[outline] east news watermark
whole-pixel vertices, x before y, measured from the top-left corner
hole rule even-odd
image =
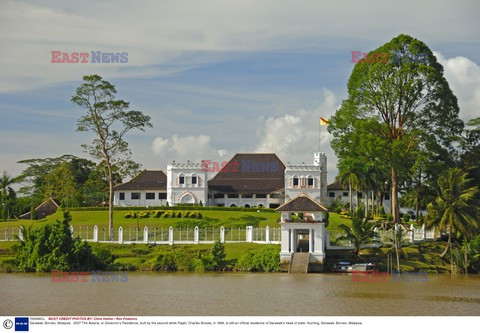
[[[51,282],[128,282],[128,272],[110,271],[103,271],[99,270],[85,271],[77,272],[79,271],[67,272],[55,270],[51,272]],[[91,277],[90,280],[86,277]]]
[[[428,57],[427,53],[422,53],[400,52],[385,52],[379,53],[375,52],[367,53],[363,53],[360,51],[351,51],[352,58],[350,63],[379,63],[377,62],[386,63],[398,64],[407,63],[428,63]]]
[[[232,172],[255,173],[266,173],[270,172],[274,173],[279,171],[279,165],[278,161],[254,161],[248,160],[232,161],[226,162],[228,161],[219,162],[208,160],[202,160],[201,164],[202,166],[202,172]]]
[[[389,281],[396,282],[424,282],[428,281],[428,272],[398,272],[394,271],[390,276],[388,272],[366,271],[353,271],[351,276],[352,282],[385,282]]]
[[[64,52],[55,50],[51,50],[51,63],[100,63],[104,64],[111,63],[128,63],[128,52],[104,52],[100,51],[82,52]]]

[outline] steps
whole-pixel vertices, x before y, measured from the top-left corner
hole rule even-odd
[[[292,254],[291,261],[290,259],[289,273],[307,273],[308,271],[309,262],[310,258],[310,253],[306,252],[307,253],[297,252]]]

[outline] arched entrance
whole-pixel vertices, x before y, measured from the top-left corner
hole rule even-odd
[[[187,193],[181,197],[180,203],[181,202],[183,204],[191,204],[195,203],[195,199],[194,198],[191,194]]]

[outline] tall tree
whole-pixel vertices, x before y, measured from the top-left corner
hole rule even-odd
[[[472,178],[475,183],[480,184],[480,117],[468,121],[467,126],[462,143],[462,154],[460,158],[460,162],[461,166],[469,172],[469,177]],[[478,199],[480,199],[480,192],[478,195]]]
[[[83,76],[83,83],[77,88],[76,93],[71,99],[71,101],[82,108],[87,112],[77,121],[77,131],[86,131],[95,133],[96,137],[91,144],[82,146],[91,156],[104,162],[106,170],[106,176],[109,183],[109,237],[112,238],[113,224],[113,197],[114,175],[114,167],[127,163],[131,154],[127,143],[124,138],[129,131],[136,129],[144,131],[146,127],[152,127],[150,120],[150,116],[144,115],[141,111],[129,110],[129,103],[122,100],[115,99],[116,91],[115,87],[98,75]]]
[[[16,196],[12,186],[16,181],[16,179],[9,176],[7,172],[3,171],[2,177],[0,177],[0,203],[2,211],[2,218],[4,221],[9,218],[10,208],[11,205]]]
[[[443,75],[443,67],[439,64],[431,51],[423,42],[406,35],[400,35],[368,54],[367,60],[356,64],[348,81],[348,99],[343,101],[342,105],[330,122],[329,130],[339,142],[347,142],[342,137],[349,138],[361,128],[363,122],[375,123],[374,130],[368,137],[374,137],[381,142],[382,156],[390,171],[392,214],[394,223],[400,223],[398,196],[400,178],[413,164],[412,156],[414,152],[436,146],[447,151],[453,151],[452,141],[462,132],[463,123],[458,117],[459,110],[456,99]],[[398,61],[372,62],[375,53],[396,53]],[[426,62],[416,61],[416,54],[426,54]],[[365,151],[360,144],[357,148],[357,154]],[[339,150],[338,144],[334,149]]]
[[[479,190],[477,186],[472,186],[467,173],[459,168],[449,168],[438,178],[438,194],[436,199],[427,206],[428,212],[426,219],[426,227],[437,227],[448,232],[448,240],[447,245],[444,251],[441,255],[442,258],[451,247],[452,237],[458,232],[465,236],[472,233],[472,231],[479,227],[480,212],[476,196]]]
[[[348,186],[349,192],[350,216],[353,216],[354,211],[353,206],[352,191],[356,189],[357,195],[357,203],[358,201],[358,192],[360,188],[360,179],[361,167],[355,160],[351,159],[344,159],[339,164],[339,173],[336,180],[340,183],[343,187]]]
[[[45,191],[46,196],[55,198],[59,200],[64,207],[69,207],[78,206],[78,202],[80,198],[80,188],[75,181],[75,178],[72,166],[72,164],[68,162],[65,162],[61,164],[50,173],[46,177],[46,187]]]

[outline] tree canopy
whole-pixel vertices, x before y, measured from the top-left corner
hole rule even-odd
[[[399,182],[410,177],[410,170],[414,165],[419,155],[425,155],[431,159],[448,160],[454,151],[454,142],[458,140],[463,128],[463,123],[458,117],[459,110],[456,99],[443,75],[443,68],[437,61],[431,50],[422,42],[408,35],[400,35],[370,53],[395,53],[400,55],[399,61],[391,62],[360,62],[356,64],[348,81],[348,97],[330,121],[329,130],[334,136],[332,146],[340,160],[350,157],[365,161],[376,161],[379,167],[389,171],[390,181],[393,219],[396,224],[400,221],[398,200]],[[421,62],[414,60],[417,53],[425,54],[427,60]]]
[[[105,166],[105,173],[109,186],[109,197],[108,201],[109,211],[109,238],[113,236],[113,197],[114,175],[115,169],[127,169],[133,165],[140,166],[130,159],[131,152],[125,139],[127,133],[135,129],[144,131],[146,127],[152,127],[150,116],[144,115],[141,111],[129,110],[130,104],[123,100],[116,99],[116,87],[98,75],[88,75],[83,77],[83,83],[76,89],[76,93],[70,100],[85,111],[84,115],[80,117],[77,123],[77,131],[94,133],[96,137],[91,143],[82,145],[86,152],[96,159],[101,160]]]

